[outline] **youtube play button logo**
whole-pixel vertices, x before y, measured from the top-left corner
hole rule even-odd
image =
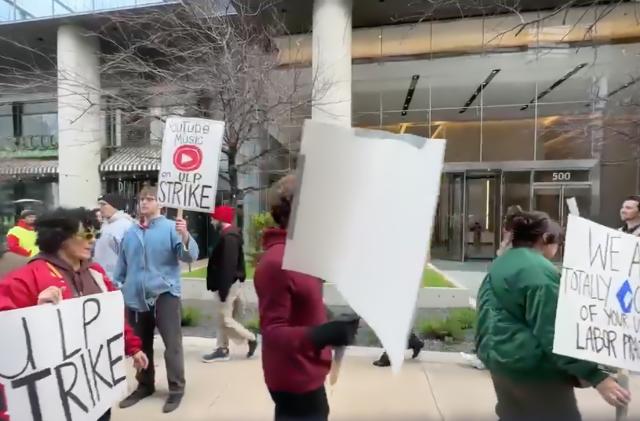
[[[176,169],[185,172],[189,172],[197,170],[201,166],[203,157],[201,149],[193,145],[182,145],[175,150],[173,157],[173,163]]]

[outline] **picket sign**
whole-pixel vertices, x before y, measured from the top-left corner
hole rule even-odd
[[[425,264],[439,192],[445,145],[445,141],[364,129],[350,128],[308,120],[304,123],[298,170],[299,189],[294,197],[282,268],[308,274],[333,282],[349,305],[374,331],[388,354],[393,372],[397,373],[403,364],[407,341],[414,317],[416,301]],[[336,379],[343,353],[339,350],[334,357],[334,371],[330,376],[330,382]],[[402,217],[398,217],[398,207],[389,205],[389,197],[403,197]],[[380,226],[379,221],[394,221]],[[328,202],[340,206],[327,206]]]
[[[23,421],[95,421],[126,394],[127,389],[123,330],[125,321],[123,295],[118,291],[86,296],[62,301],[59,305],[40,305],[0,313],[0,331],[12,338],[0,343],[0,420]]]
[[[634,295],[627,297],[634,288],[637,292],[640,271],[633,274],[634,266],[640,264],[640,256],[639,239],[597,224],[579,217],[579,210],[575,198],[568,198],[567,203],[570,215],[568,224],[565,254],[556,319],[556,328],[554,342],[554,352],[596,362],[613,367],[631,364],[639,369],[640,365],[637,361],[640,357],[637,342],[638,333],[625,326],[628,315],[635,331],[640,314],[631,315]],[[597,292],[593,293],[593,283],[583,283],[583,296],[585,289],[591,288],[591,293],[587,300],[596,298],[605,304],[585,304],[584,296],[567,298],[567,291],[580,284],[580,272],[576,271],[582,266],[589,269],[583,272],[596,280]],[[567,325],[557,320],[561,317],[565,317],[564,307],[573,307],[573,320],[576,324],[575,330],[570,326],[571,332],[567,332],[558,325]],[[577,332],[587,319],[594,325],[587,327],[587,332],[603,332],[600,338],[600,333],[585,337],[584,346],[580,346],[580,337]],[[624,388],[629,390],[629,370],[625,368],[617,368],[617,382]],[[628,420],[628,406],[616,407],[616,421]],[[626,360],[619,364],[609,359],[604,360],[598,355],[606,349],[609,358],[613,349],[615,358],[622,357]],[[622,262],[628,263],[628,272],[613,264],[613,258],[619,254],[618,266]],[[627,249],[634,250],[630,259],[618,250]],[[615,347],[620,345],[619,338],[622,342],[621,357],[616,354]],[[580,258],[576,259],[578,253],[589,258],[580,264]],[[621,272],[627,274],[621,283],[616,275]],[[566,334],[572,335],[569,340],[555,340]],[[604,289],[608,280],[607,293],[600,293],[600,286]],[[624,239],[627,246],[617,244],[619,239]],[[596,355],[590,355],[588,342]],[[580,307],[579,319],[575,310]],[[580,304],[567,305],[569,301]],[[597,339],[601,339],[599,344],[595,345]],[[604,311],[606,318],[600,317]],[[619,305],[621,312],[616,309]],[[574,345],[569,345],[572,340]]]
[[[169,117],[166,122],[163,138],[161,162],[158,187],[158,202],[164,207],[210,213],[214,210],[222,143],[224,132],[224,122],[199,118],[177,117]]]
[[[161,163],[158,180],[158,203],[165,207],[177,209],[177,219],[182,219],[184,210],[209,213],[214,211],[220,159],[225,126],[224,122],[220,121],[199,118],[179,117],[169,117],[166,122],[163,137]]]

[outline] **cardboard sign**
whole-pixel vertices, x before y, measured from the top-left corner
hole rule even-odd
[[[640,238],[617,231],[573,215],[569,215],[564,259],[556,315],[554,345],[553,352],[614,367],[640,371],[640,351],[638,347],[640,336]]]
[[[398,370],[402,364],[421,280],[427,257],[434,214],[438,198],[445,144],[444,140],[431,140],[408,135],[396,135],[386,132],[363,130],[305,121],[299,164],[300,189],[294,200],[283,264],[285,269],[307,273],[333,283],[352,308],[375,332],[388,354],[394,370]]]
[[[124,325],[124,304],[121,292],[111,292],[62,301],[61,305],[42,305],[0,313],[0,329],[7,337],[0,344],[0,380],[2,395],[0,413],[0,419],[15,421],[95,421],[125,395],[127,390],[123,329]]]
[[[166,207],[203,212],[212,212],[215,206],[220,157],[224,132],[224,122],[198,118],[168,117],[165,126],[162,148],[161,168],[159,173],[158,196],[159,203]]]

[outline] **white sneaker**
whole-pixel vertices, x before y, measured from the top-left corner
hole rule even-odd
[[[482,362],[476,355],[477,354],[469,354],[462,352],[460,354],[463,359],[472,366],[477,369],[482,370],[486,369],[486,368]]]

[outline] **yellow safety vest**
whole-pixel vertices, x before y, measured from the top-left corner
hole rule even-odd
[[[36,244],[37,234],[35,231],[26,229],[22,227],[18,226],[13,226],[6,235],[12,235],[18,238],[20,246],[30,252],[30,257],[34,256],[39,253],[39,249]]]

